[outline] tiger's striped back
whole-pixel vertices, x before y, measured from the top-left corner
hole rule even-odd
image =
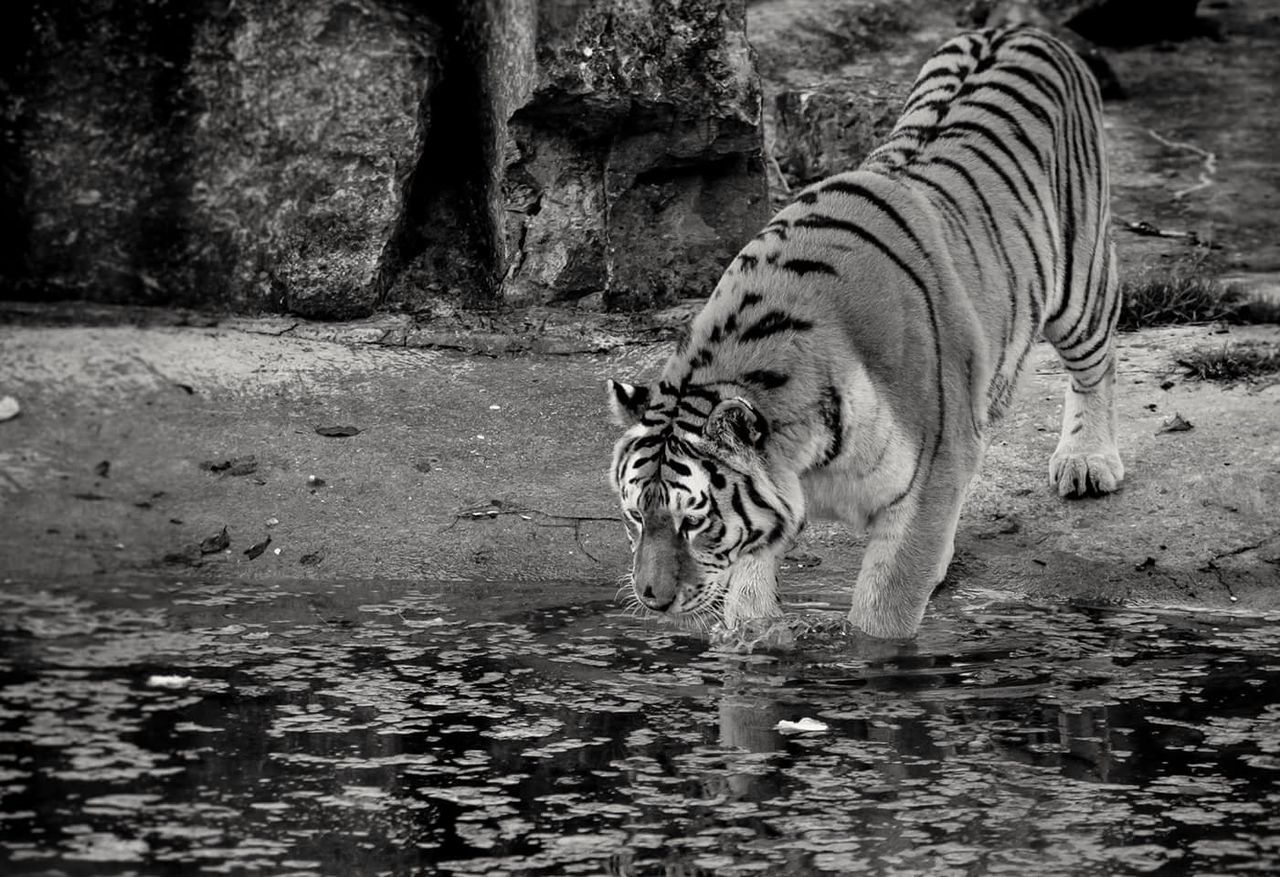
[[[963,278],[984,288],[1012,286],[999,346],[1002,353],[988,394],[993,416],[1006,407],[1031,343],[1042,328],[1047,338],[1066,347],[1066,366],[1079,386],[1092,387],[1100,381],[1099,365],[1110,359],[1112,330],[1120,308],[1109,237],[1110,196],[1101,122],[1101,97],[1097,81],[1082,60],[1064,44],[1028,27],[1012,27],[961,34],[941,47],[922,68],[890,138],[866,158],[861,169],[902,179],[926,194],[943,223],[945,244],[960,264]]]

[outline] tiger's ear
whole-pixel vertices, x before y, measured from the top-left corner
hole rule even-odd
[[[634,385],[610,379],[606,381],[611,412],[614,422],[621,427],[629,427],[639,422],[648,404],[650,394],[648,387]]]
[[[756,449],[762,445],[768,431],[768,424],[755,408],[746,400],[740,397],[720,401],[713,409],[705,422],[704,433],[706,438],[722,446],[744,449]]]

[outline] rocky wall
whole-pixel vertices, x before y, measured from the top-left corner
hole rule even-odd
[[[140,5],[118,0],[15,0],[0,13],[0,152],[0,297],[170,304],[341,318],[392,308],[422,313],[442,304],[484,307],[581,301],[614,310],[637,309],[707,292],[735,250],[758,229],[768,210],[761,153],[760,93],[741,0],[163,0]]]

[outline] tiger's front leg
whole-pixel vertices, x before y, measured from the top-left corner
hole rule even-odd
[[[869,529],[869,541],[852,597],[852,605],[848,616],[850,623],[869,635],[884,638],[908,638],[916,634],[930,596],[935,588],[944,578],[954,550],[954,540],[961,508],[972,469],[958,473],[936,474],[892,506],[878,514]]]
[[[743,556],[726,571],[727,585],[725,590],[723,613],[725,626],[731,627],[753,618],[780,617],[782,613],[778,592],[778,573],[781,557],[779,553],[764,551]]]

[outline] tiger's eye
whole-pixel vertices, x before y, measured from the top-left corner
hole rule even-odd
[[[688,535],[703,525],[706,519],[702,516],[692,515],[684,517],[679,526],[680,533],[684,535]]]

